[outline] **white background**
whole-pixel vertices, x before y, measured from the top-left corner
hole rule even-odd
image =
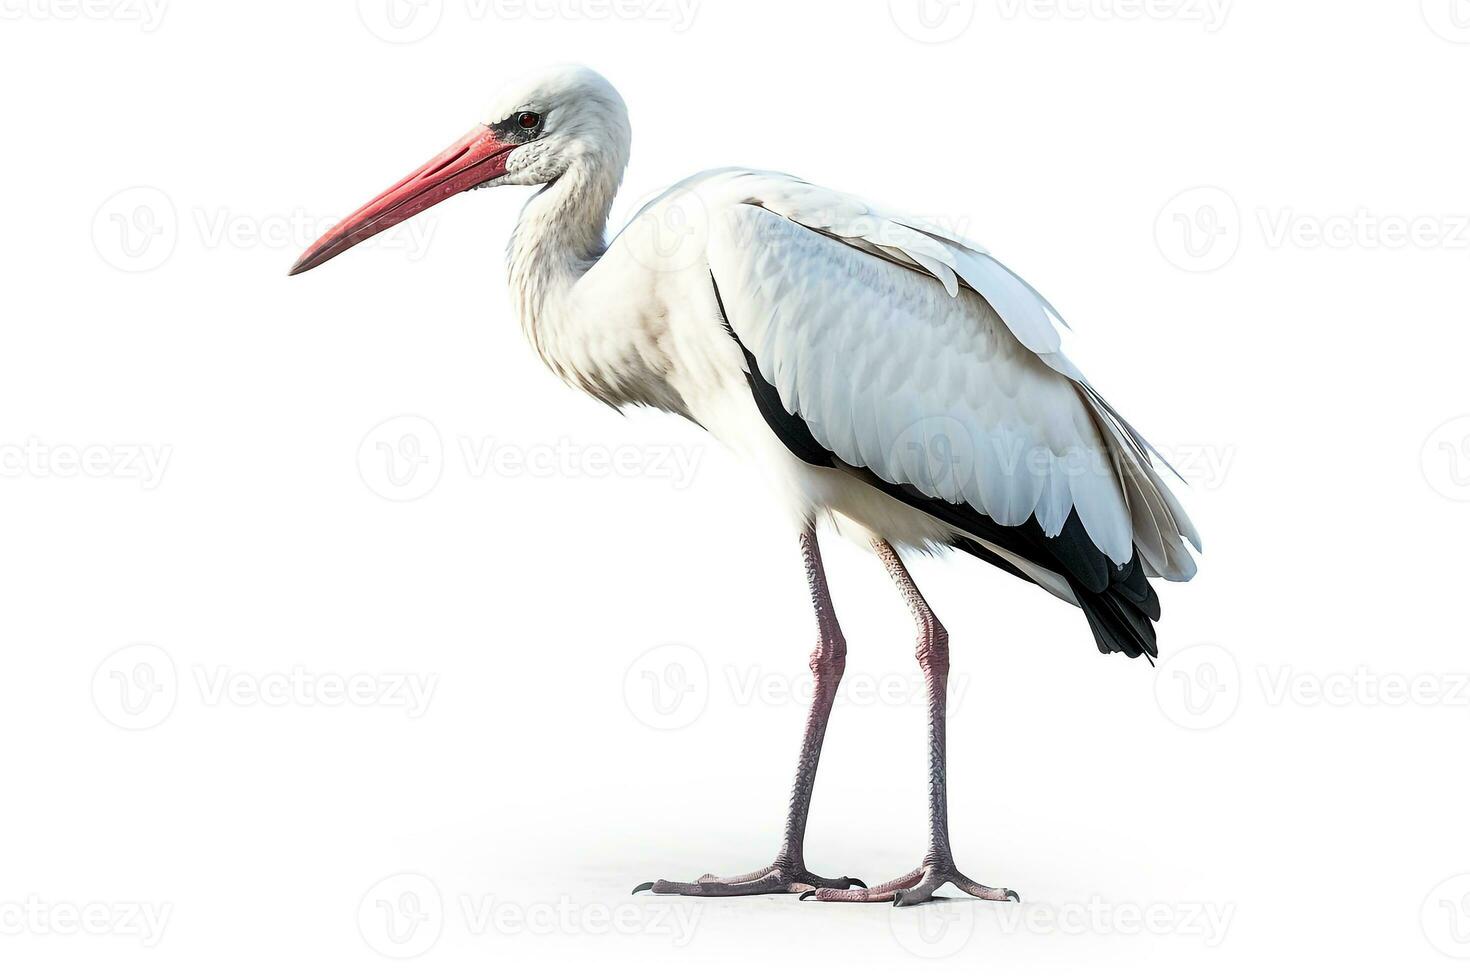
[[[1351,975],[1462,976],[1470,949],[1463,554],[1470,522],[1465,91],[1470,90],[1470,7],[1462,0],[1393,3],[1241,0],[976,0],[819,3],[629,0],[618,7],[432,0],[325,4],[0,0],[4,317],[0,386],[4,801],[0,813],[0,961],[7,976],[495,976],[576,963],[604,972],[930,970],[959,974],[1236,977],[1254,967]],[[1106,394],[1179,464],[1207,548],[1194,583],[1162,587],[1161,665],[1097,655],[1079,613],[969,558],[919,561],[915,572],[954,637],[951,820],[960,867],[1028,899],[1018,908],[955,900],[922,910],[627,895],[639,880],[752,870],[774,856],[802,721],[811,621],[795,546],[757,480],[689,424],[641,412],[620,418],[545,373],[512,323],[500,257],[525,191],[464,196],[300,279],[284,271],[317,233],[470,127],[506,76],[560,60],[590,63],[617,84],[632,109],[636,148],[615,218],[662,185],[712,165],[779,168],[933,218],[985,244],[1039,285],[1079,329],[1070,349]],[[882,880],[915,866],[925,843],[924,731],[907,615],[871,556],[830,540],[827,563],[850,645],[847,696],[834,713],[807,840],[814,871]]]

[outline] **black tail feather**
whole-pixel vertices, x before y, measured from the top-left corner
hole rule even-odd
[[[1151,660],[1158,655],[1157,637],[1151,617],[1143,606],[1131,599],[1115,586],[1099,594],[1073,588],[1092,629],[1100,652],[1121,652],[1131,658],[1143,655]],[[1153,606],[1157,608],[1157,597],[1150,588]]]
[[[1033,549],[1024,555],[1029,559],[1065,577],[1089,624],[1100,652],[1120,652],[1131,658],[1146,656],[1152,660],[1158,653],[1157,635],[1152,624],[1160,618],[1160,599],[1146,577],[1136,557],[1127,565],[1113,567],[1109,576],[1096,590],[1072,573],[1071,567],[1043,560],[1052,553],[1050,549]],[[1012,564],[978,543],[967,538],[951,541],[952,546],[1029,581],[1032,580]],[[1018,542],[1014,536],[1003,543],[1013,551]],[[1095,561],[1088,561],[1089,569],[1095,568]]]

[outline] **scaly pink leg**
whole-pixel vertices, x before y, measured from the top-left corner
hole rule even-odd
[[[706,874],[692,882],[660,880],[637,885],[633,893],[651,889],[652,893],[712,897],[781,893],[806,893],[818,888],[838,893],[853,885],[865,887],[862,881],[851,878],[831,879],[818,877],[807,870],[804,861],[804,838],[819,757],[828,721],[845,665],[846,643],[837,621],[820,556],[814,527],[807,527],[801,535],[801,547],[818,628],[818,643],[808,662],[815,677],[814,699],[809,711],[780,850],[771,865],[743,875],[721,878]]]
[[[801,895],[802,900],[867,902],[890,901],[901,907],[928,901],[942,884],[950,883],[976,898],[999,901],[1020,899],[1014,891],[981,885],[959,872],[953,863],[947,821],[946,760],[946,699],[949,664],[947,632],[930,608],[895,551],[885,540],[874,540],[874,547],[912,612],[919,630],[917,656],[925,677],[928,707],[930,844],[918,870],[878,886],[849,891],[823,888]]]

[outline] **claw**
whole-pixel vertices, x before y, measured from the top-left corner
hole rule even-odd
[[[648,881],[637,886],[633,889],[631,894],[635,895],[643,891],[650,890],[654,887],[655,882],[651,881]]]
[[[1005,893],[1007,900],[1019,903],[1022,901],[1019,895],[1015,890],[1007,889]]]
[[[855,887],[861,889],[867,889],[868,887],[866,883],[863,880],[856,878],[850,877],[843,879],[848,883],[846,887]]]
[[[798,901],[805,901],[815,895],[816,889],[801,892],[798,897]]]

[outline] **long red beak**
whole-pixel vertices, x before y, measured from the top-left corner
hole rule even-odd
[[[477,127],[424,165],[342,221],[307,250],[290,269],[290,275],[308,271],[356,245],[452,196],[506,173],[506,157],[516,146],[499,143],[484,125]]]

